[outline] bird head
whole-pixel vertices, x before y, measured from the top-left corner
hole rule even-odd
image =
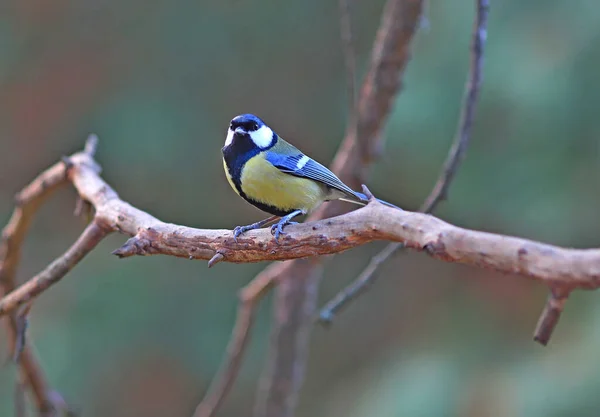
[[[242,114],[232,119],[230,123],[225,143],[225,148],[240,140],[246,140],[250,139],[257,148],[264,149],[269,148],[273,143],[275,139],[275,133],[259,118],[252,114]]]

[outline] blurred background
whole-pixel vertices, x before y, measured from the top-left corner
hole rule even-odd
[[[133,1],[0,1],[0,224],[8,222],[16,192],[61,156],[80,150],[89,132],[100,135],[98,158],[104,177],[126,201],[166,221],[206,228],[229,228],[265,217],[236,196],[224,178],[220,152],[229,120],[243,111],[259,114],[284,137],[327,165],[343,135],[348,113],[337,1],[280,2],[275,0]],[[396,257],[383,268],[379,282],[340,315],[331,328],[314,327],[307,377],[297,412],[298,417],[427,416],[595,416],[600,405],[599,386],[600,304],[597,293],[574,292],[549,346],[544,348],[532,341],[532,333],[547,296],[546,288],[525,278],[444,263],[411,251]],[[457,225],[581,248],[600,246],[600,152],[599,137],[600,7],[595,1],[506,1],[492,2],[482,95],[470,150],[438,216]],[[116,235],[109,238],[35,304],[29,332],[52,385],[85,416],[188,416],[199,402],[219,365],[236,316],[237,292],[267,264],[243,265],[221,264],[209,270],[204,263],[159,256],[119,260],[109,254],[126,239]],[[429,28],[418,33],[403,89],[385,130],[386,152],[372,170],[369,186],[378,196],[408,209],[416,209],[433,186],[455,131],[469,57],[468,47],[473,15],[473,1],[435,1],[428,5]],[[42,209],[28,238],[19,275],[21,282],[38,272],[72,243],[85,225],[72,215],[76,193],[67,186]],[[219,416],[249,415],[267,350],[272,304],[271,296],[262,304],[242,373]],[[320,297],[323,304],[354,277],[385,244],[377,242],[338,256],[327,267]],[[363,75],[384,1],[352,2],[359,72]],[[9,364],[0,369],[0,416],[11,414],[15,367]]]

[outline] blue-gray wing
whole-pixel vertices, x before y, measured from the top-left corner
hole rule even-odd
[[[327,168],[319,163],[301,153],[290,155],[284,155],[267,151],[266,158],[270,163],[281,171],[296,176],[311,179],[322,183],[329,187],[337,190],[349,196],[362,200],[359,194],[348,187]]]

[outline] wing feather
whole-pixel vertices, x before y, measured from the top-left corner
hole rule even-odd
[[[331,188],[335,189],[358,200],[362,200],[359,195],[342,182],[336,175],[323,165],[306,156],[299,151],[297,154],[289,155],[284,155],[273,152],[267,151],[266,158],[270,163],[282,172],[292,175],[309,179],[320,182]]]

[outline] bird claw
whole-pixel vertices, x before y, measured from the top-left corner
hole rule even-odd
[[[233,237],[235,242],[237,243],[237,240],[238,236],[250,229],[252,229],[247,226],[236,226],[233,231]]]
[[[271,226],[271,233],[275,236],[275,240],[278,241],[281,234],[286,234],[283,230],[284,227],[288,225],[298,224],[298,222],[292,221],[289,221],[285,222],[280,222],[275,224]]]

